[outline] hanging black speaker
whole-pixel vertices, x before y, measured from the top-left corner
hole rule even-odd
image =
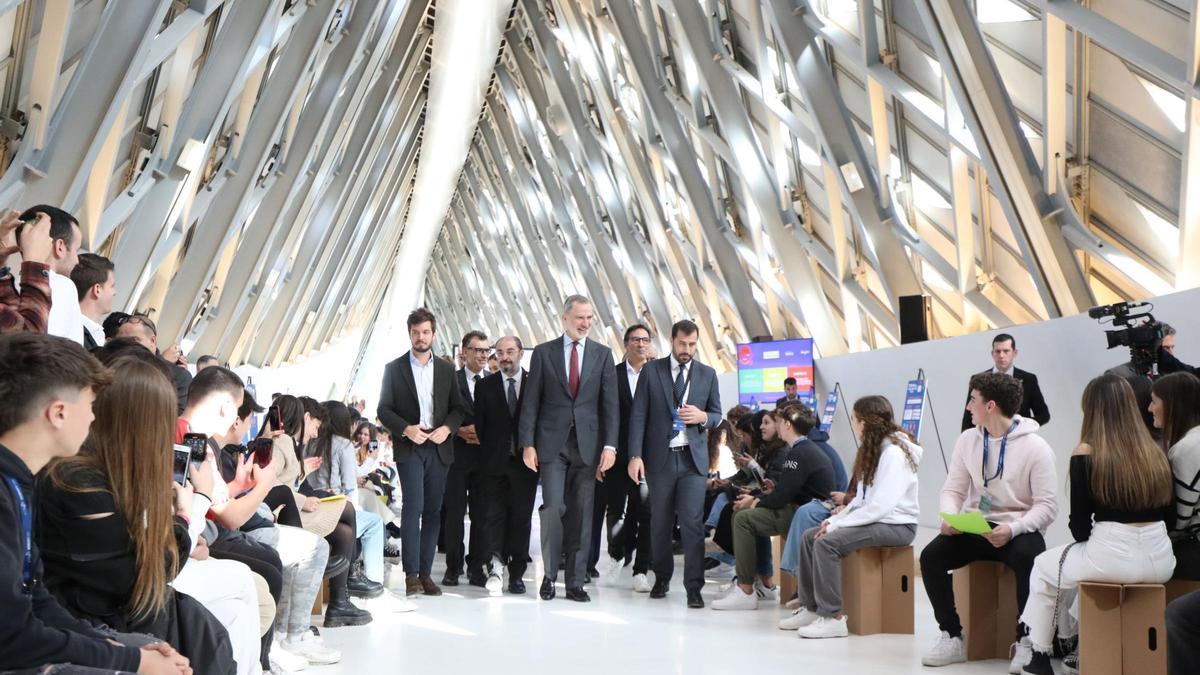
[[[899,316],[901,344],[906,344],[924,341],[928,340],[930,335],[929,324],[930,307],[928,296],[918,295],[899,296]]]

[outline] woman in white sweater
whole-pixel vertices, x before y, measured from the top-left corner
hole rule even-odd
[[[1175,372],[1162,377],[1153,384],[1150,408],[1155,428],[1162,430],[1161,446],[1166,449],[1174,480],[1174,523],[1169,526],[1176,563],[1174,579],[1200,580],[1200,379],[1188,372]]]
[[[841,560],[860,548],[909,545],[915,537],[919,510],[917,471],[923,450],[896,424],[890,402],[882,396],[867,396],[856,401],[853,407],[852,424],[861,444],[850,478],[854,498],[846,505],[838,508],[821,526],[807,531],[801,543],[798,588],[801,607],[780,628],[798,629],[801,638],[847,637],[846,618],[842,611]]]

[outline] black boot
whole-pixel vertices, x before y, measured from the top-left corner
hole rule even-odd
[[[324,628],[334,628],[346,626],[358,626],[367,624],[372,621],[372,615],[367,611],[359,608],[346,597],[331,599],[326,609]]]
[[[1054,675],[1054,671],[1051,664],[1049,654],[1034,650],[1030,662],[1025,665],[1022,672],[1029,675]]]
[[[350,563],[344,556],[338,555],[331,555],[328,559],[327,565],[323,574],[323,580],[328,580],[345,572],[349,567]]]
[[[347,582],[347,589],[351,597],[364,598],[369,599],[378,597],[383,594],[385,589],[383,585],[372,581],[365,577],[360,565],[356,565],[348,577]]]
[[[385,529],[388,535],[393,538],[397,539],[401,539],[401,530],[396,524],[392,522],[385,523]]]

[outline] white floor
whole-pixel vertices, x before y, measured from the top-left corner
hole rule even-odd
[[[540,558],[524,578],[529,591],[523,596],[488,597],[484,589],[466,585],[446,589],[442,597],[417,597],[418,611],[398,614],[388,610],[392,602],[388,595],[364,604],[375,616],[372,625],[321,631],[327,644],[344,652],[341,664],[308,669],[315,674],[392,672],[453,674],[464,673],[512,674],[622,673],[755,675],[798,671],[853,674],[866,673],[1007,673],[1007,662],[986,661],[928,670],[920,665],[920,654],[936,640],[937,630],[924,591],[917,591],[916,636],[887,635],[816,641],[799,639],[794,632],[779,631],[775,622],[787,612],[773,603],[756,611],[726,612],[687,609],[678,569],[668,598],[659,601],[630,591],[629,567],[615,580],[598,580],[587,587],[593,601],[585,604],[564,600],[560,575],[559,597],[547,603],[535,595],[540,581]],[[721,584],[710,581],[704,589],[705,600],[711,604]],[[403,589],[403,578],[398,568],[388,584]],[[439,581],[444,568],[439,553],[434,579]]]

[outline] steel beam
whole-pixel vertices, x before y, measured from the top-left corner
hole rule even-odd
[[[1194,88],[1200,78],[1200,11],[1193,2],[1189,29],[1189,60],[1187,64],[1187,82],[1193,86],[1183,89],[1186,103],[1185,134],[1182,159],[1178,226],[1179,232],[1179,254],[1175,262],[1175,288],[1180,291],[1200,285],[1200,93]]]

